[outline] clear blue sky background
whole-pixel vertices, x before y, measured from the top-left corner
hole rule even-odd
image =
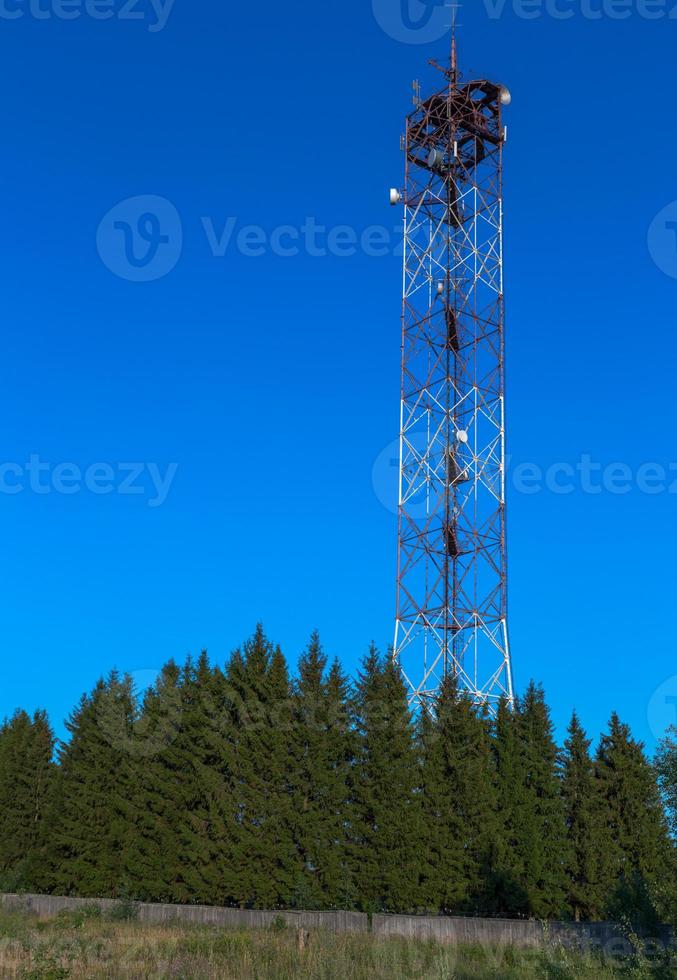
[[[352,673],[372,638],[384,648],[392,639],[396,545],[393,468],[373,465],[398,432],[400,257],[242,255],[232,242],[223,258],[213,257],[200,218],[260,225],[268,235],[281,223],[299,227],[309,215],[323,226],[395,226],[400,214],[387,205],[387,188],[401,182],[399,139],[414,77],[433,82],[426,60],[446,55],[447,39],[408,44],[397,2],[381,0],[378,21],[368,0],[331,4],[177,0],[164,30],[148,31],[157,18],[145,6],[146,20],[0,19],[2,77],[1,240],[0,461],[24,465],[32,453],[54,464],[137,461],[179,466],[164,506],[149,507],[151,495],[0,493],[3,670],[0,713],[46,706],[58,730],[78,696],[113,666],[145,676],[166,661],[205,648],[220,662],[262,621],[293,663],[313,627]],[[463,68],[507,82],[513,93],[505,167],[510,446],[515,462],[576,463],[585,453],[601,464],[675,460],[675,281],[656,266],[647,247],[647,230],[658,212],[677,198],[674,63],[676,21],[584,17],[523,19],[508,5],[497,20],[479,3],[460,14]],[[675,675],[675,494],[569,493],[510,494],[510,599],[514,667],[520,690],[532,676],[544,683],[560,734],[574,705],[595,738],[614,708],[650,746],[667,712],[647,714],[653,691]],[[114,204],[137,195],[159,195],[174,203],[183,225],[183,250],[176,268],[158,281],[138,283],[114,275],[97,253],[97,226]]]

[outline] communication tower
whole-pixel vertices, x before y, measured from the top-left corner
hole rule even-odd
[[[501,697],[514,700],[507,620],[505,371],[502,159],[507,135],[502,113],[512,99],[506,87],[486,79],[464,79],[458,71],[454,40],[448,69],[434,64],[444,76],[444,87],[422,100],[418,83],[414,83],[414,110],[406,119],[404,188],[390,190],[391,204],[404,206],[402,357],[397,603],[394,656],[402,669],[414,706],[433,699],[445,674],[454,674],[460,688],[493,711]]]

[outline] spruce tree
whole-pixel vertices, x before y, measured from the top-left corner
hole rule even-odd
[[[321,864],[324,889],[328,908],[352,909],[356,906],[357,896],[349,848],[351,814],[353,810],[352,787],[357,743],[354,721],[354,704],[351,685],[336,658],[330,668],[326,685],[327,739],[327,764],[332,777],[328,782],[327,807],[329,814],[326,830],[331,842]]]
[[[587,738],[575,711],[569,727],[562,760],[562,789],[566,812],[568,842],[566,870],[567,874],[567,902],[570,913],[576,921],[600,919],[603,915],[605,899],[602,876],[602,857],[606,845],[602,815],[602,805],[595,776],[594,766],[590,753],[591,741]]]
[[[677,837],[677,726],[669,729],[659,745],[655,762],[659,783],[669,818],[673,838]]]
[[[352,831],[353,874],[361,907],[367,911],[380,910],[398,912],[415,910],[421,903],[421,857],[423,838],[421,795],[419,791],[420,775],[414,725],[408,706],[406,690],[399,670],[389,657],[384,662],[372,646],[359,677],[356,702],[358,743],[358,752],[354,771]]]
[[[300,860],[294,905],[307,908],[335,908],[344,897],[347,870],[346,841],[348,786],[352,739],[347,681],[336,662],[326,677],[327,659],[322,650],[318,634],[314,632],[307,650],[300,660],[294,698],[294,745],[295,757],[292,807],[295,840]]]
[[[421,799],[421,837],[422,843],[420,877],[420,900],[422,908],[429,912],[438,912],[442,906],[442,888],[439,856],[446,851],[446,823],[440,818],[447,802],[444,798],[443,756],[436,746],[437,735],[432,706],[424,701],[416,720],[416,742],[418,750],[419,788]]]
[[[170,746],[166,756],[175,776],[181,800],[177,883],[186,896],[181,901],[196,901],[207,904],[228,904],[233,901],[236,884],[233,874],[235,819],[235,803],[233,793],[234,769],[234,729],[228,713],[225,679],[221,671],[210,666],[207,654],[203,651],[195,666],[185,671],[182,685],[181,720],[177,736]]]
[[[525,859],[525,887],[529,896],[530,912],[537,918],[550,918],[562,914],[565,906],[566,878],[566,866],[569,860],[565,813],[558,770],[558,749],[554,738],[552,721],[542,688],[531,683],[519,704],[518,719],[526,769],[527,802],[524,845]]]
[[[540,918],[552,918],[562,913],[566,902],[567,837],[565,815],[557,764],[558,752],[553,735],[553,727],[542,689],[531,683],[512,716],[507,704],[500,705],[495,730],[498,802],[501,823],[493,880],[494,904],[505,914],[526,914]]]
[[[477,711],[467,694],[459,692],[455,679],[449,676],[443,681],[432,718],[424,711],[421,717],[421,739],[423,754],[423,796],[426,869],[424,884],[425,904],[436,911],[450,912],[457,911],[473,912],[484,906],[486,876],[490,865],[492,842],[496,832],[496,802],[491,753],[486,721]]]
[[[511,708],[506,699],[500,699],[493,727],[494,777],[498,816],[498,827],[493,846],[491,864],[486,884],[487,909],[492,915],[513,916],[530,914],[529,897],[525,888],[526,864],[523,842],[529,809],[526,785],[526,767],[517,714]]]
[[[244,647],[244,653],[235,653],[227,669],[235,727],[233,787],[236,817],[233,867],[237,884],[237,899],[240,904],[265,908],[290,907],[298,893],[301,861],[295,846],[292,795],[295,762],[291,690],[286,662],[279,648],[274,648],[259,625],[254,636]]]
[[[51,827],[49,856],[51,890],[88,897],[116,897],[127,894],[125,867],[130,840],[129,805],[128,794],[135,709],[131,680],[112,673],[107,681],[99,681],[91,694],[84,696],[66,724],[71,737],[59,750],[59,769],[51,801],[49,818]]]
[[[181,731],[183,694],[180,668],[171,661],[162,670],[156,682],[145,694],[139,718],[134,726],[133,757],[128,790],[130,821],[133,827],[129,850],[126,856],[125,871],[131,895],[137,900],[170,902],[179,900],[180,862],[181,847],[180,824],[184,800],[179,792],[184,759],[172,750]]]
[[[54,737],[45,712],[37,711],[32,719],[23,711],[19,711],[0,727],[0,888],[5,890],[32,889],[42,887],[43,881],[44,851],[48,829],[45,818],[54,775]]]
[[[181,671],[172,663],[164,669],[158,685],[146,695],[141,715],[135,725],[135,785],[131,787],[133,838],[128,865],[136,896],[186,903],[227,904],[233,901],[232,854],[235,818],[232,791],[232,735],[222,671],[211,667],[205,651],[195,663],[189,658]]]
[[[674,849],[671,843],[655,771],[645,755],[643,745],[632,738],[629,727],[614,713],[611,718],[608,733],[602,736],[596,758],[596,772],[603,808],[606,832],[605,863],[606,886],[608,897],[607,912],[612,917],[627,915],[642,925],[652,925],[667,912],[673,892]]]
[[[659,745],[655,762],[659,785],[670,829],[670,852],[666,869],[663,878],[665,882],[665,898],[660,904],[660,911],[666,921],[677,924],[677,727],[671,727]]]

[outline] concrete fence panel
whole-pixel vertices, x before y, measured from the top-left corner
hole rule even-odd
[[[134,903],[140,921],[151,923],[183,922],[204,925],[214,925],[225,928],[269,928],[281,919],[289,926],[311,930],[326,930],[334,933],[367,932],[369,928],[368,915],[346,911],[326,912],[300,911],[270,911],[191,905],[176,905],[156,903]],[[0,906],[9,911],[18,911],[30,913],[42,918],[52,918],[65,910],[72,911],[89,907],[100,907],[103,913],[112,911],[119,903],[110,899],[99,899],[38,895],[0,894]]]
[[[270,911],[191,905],[176,905],[156,903],[134,903],[140,921],[151,923],[184,922],[233,929],[241,928],[268,929],[281,919],[291,928],[301,928],[309,931],[324,930],[335,933],[372,933],[377,936],[388,937],[396,936],[411,939],[431,939],[443,944],[479,946],[486,948],[514,947],[535,948],[559,944],[585,950],[600,948],[610,952],[631,952],[631,948],[618,925],[611,923],[570,923],[440,916],[374,915],[371,920],[365,914],[354,912]],[[0,907],[34,914],[42,918],[53,918],[63,911],[99,906],[104,914],[115,909],[119,903],[110,899],[88,899],[42,895],[20,895],[0,894]],[[674,944],[674,936],[669,927],[662,927],[656,939],[664,946]]]

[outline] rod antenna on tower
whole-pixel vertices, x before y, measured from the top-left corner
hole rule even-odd
[[[451,80],[453,84],[456,84],[458,80],[457,43],[456,38],[457,23],[456,22],[458,6],[454,3],[452,7],[451,44],[450,64],[451,66]]]

